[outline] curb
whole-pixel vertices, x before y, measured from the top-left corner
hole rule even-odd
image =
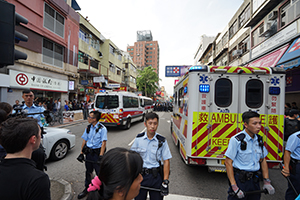
[[[87,120],[80,120],[76,121],[70,122],[63,124],[53,126],[49,126],[49,127],[62,128],[72,125],[74,125],[87,122]]]
[[[50,178],[51,183],[52,182],[58,182],[56,183],[63,187],[63,193],[61,198],[59,199],[62,200],[72,200],[73,196],[72,188],[70,183],[60,178],[59,179],[55,178]]]

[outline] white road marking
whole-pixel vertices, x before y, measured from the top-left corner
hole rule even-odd
[[[188,200],[218,200],[216,199],[202,198],[196,197],[186,196],[180,195],[170,194],[166,196],[165,195],[164,200],[183,200],[181,199]],[[150,199],[149,196],[149,194],[147,198]]]
[[[168,120],[166,121],[169,123],[172,121]]]
[[[134,143],[135,139],[135,138],[127,145],[130,146]],[[146,128],[145,126],[145,128],[139,133],[145,132]]]

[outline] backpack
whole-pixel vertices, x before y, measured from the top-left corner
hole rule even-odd
[[[298,131],[299,131],[299,121],[297,119],[293,119],[285,118],[284,133],[284,141],[287,141],[288,137],[292,134]]]

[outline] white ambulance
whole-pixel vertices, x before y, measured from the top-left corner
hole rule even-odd
[[[174,104],[173,115],[171,121],[171,132],[173,140],[178,147],[181,155],[186,164],[191,164],[208,166],[209,171],[224,172],[226,171],[224,163],[225,157],[224,155],[228,146],[229,139],[243,129],[241,113],[250,110],[255,111],[259,113],[262,121],[262,127],[259,133],[263,138],[264,144],[269,153],[266,158],[269,167],[277,166],[281,160],[283,148],[284,103],[285,95],[285,72],[282,68],[258,67],[241,67],[219,66],[192,66],[189,70],[174,87]]]
[[[131,127],[131,123],[138,121],[144,121],[144,109],[141,107],[139,98],[136,94],[128,92],[120,91],[107,91],[103,90],[103,92],[97,93],[95,98],[94,107],[95,110],[99,110],[102,114],[101,115],[101,123],[106,126],[119,126],[125,129],[129,129]]]

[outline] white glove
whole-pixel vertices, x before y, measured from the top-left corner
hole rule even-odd
[[[237,185],[231,185],[232,189],[237,197],[240,199],[245,197],[244,192],[243,191],[239,189]]]
[[[263,190],[266,189],[267,190],[270,195],[271,193],[271,195],[275,193],[275,189],[274,188],[271,184],[271,180],[267,179],[264,180]]]

